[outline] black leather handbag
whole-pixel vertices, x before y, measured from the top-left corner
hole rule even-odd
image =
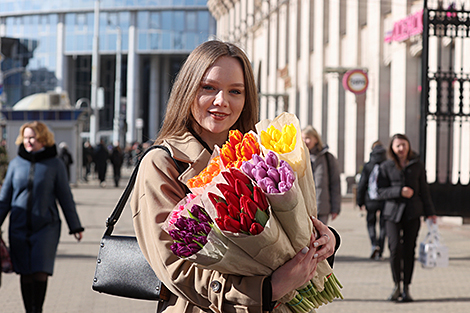
[[[115,225],[120,217],[134,186],[140,162],[147,153],[156,148],[160,148],[166,150],[170,155],[170,151],[164,146],[155,145],[148,148],[140,158],[133,171],[126,188],[120,198],[114,210],[106,221],[106,230],[101,240],[93,282],[92,289],[98,292],[116,296],[147,300],[160,301],[165,301],[169,299],[171,293],[158,278],[143,255],[135,236],[124,236],[112,235]],[[173,159],[178,168],[179,169],[177,162]]]

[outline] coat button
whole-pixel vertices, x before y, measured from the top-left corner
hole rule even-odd
[[[210,284],[211,289],[215,292],[217,293],[220,292],[222,286],[220,282],[218,281],[212,281]]]

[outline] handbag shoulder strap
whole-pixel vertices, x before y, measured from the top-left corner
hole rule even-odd
[[[182,173],[181,168],[178,163],[171,155],[170,151],[166,146],[158,145],[153,145],[146,150],[140,157],[137,162],[126,187],[120,198],[117,203],[113,211],[106,221],[106,225],[107,229],[106,230],[105,235],[111,235],[114,229],[114,225],[116,224],[120,217],[135,184],[136,179],[139,167],[142,160],[147,153],[157,148],[165,150],[170,156],[174,162],[177,168],[179,173]]]

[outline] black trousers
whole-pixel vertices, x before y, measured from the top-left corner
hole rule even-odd
[[[414,268],[416,243],[421,223],[419,218],[406,221],[404,217],[398,224],[392,221],[386,221],[386,231],[388,239],[390,254],[390,262],[393,279],[396,284],[403,281],[404,285],[410,285]]]
[[[384,245],[386,233],[385,226],[385,221],[383,217],[382,210],[377,208],[372,208],[366,207],[367,213],[366,220],[367,218],[367,226],[368,232],[370,239],[372,247],[379,247],[379,255],[382,255],[384,249]],[[377,237],[377,215],[378,211],[380,215],[379,220],[379,234]]]

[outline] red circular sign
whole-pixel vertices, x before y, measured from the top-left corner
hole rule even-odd
[[[368,76],[366,72],[360,69],[353,69],[355,70],[350,70],[345,73],[342,80],[343,86],[346,90],[350,91],[356,94],[360,94],[365,92],[368,86],[369,81],[368,80]]]

